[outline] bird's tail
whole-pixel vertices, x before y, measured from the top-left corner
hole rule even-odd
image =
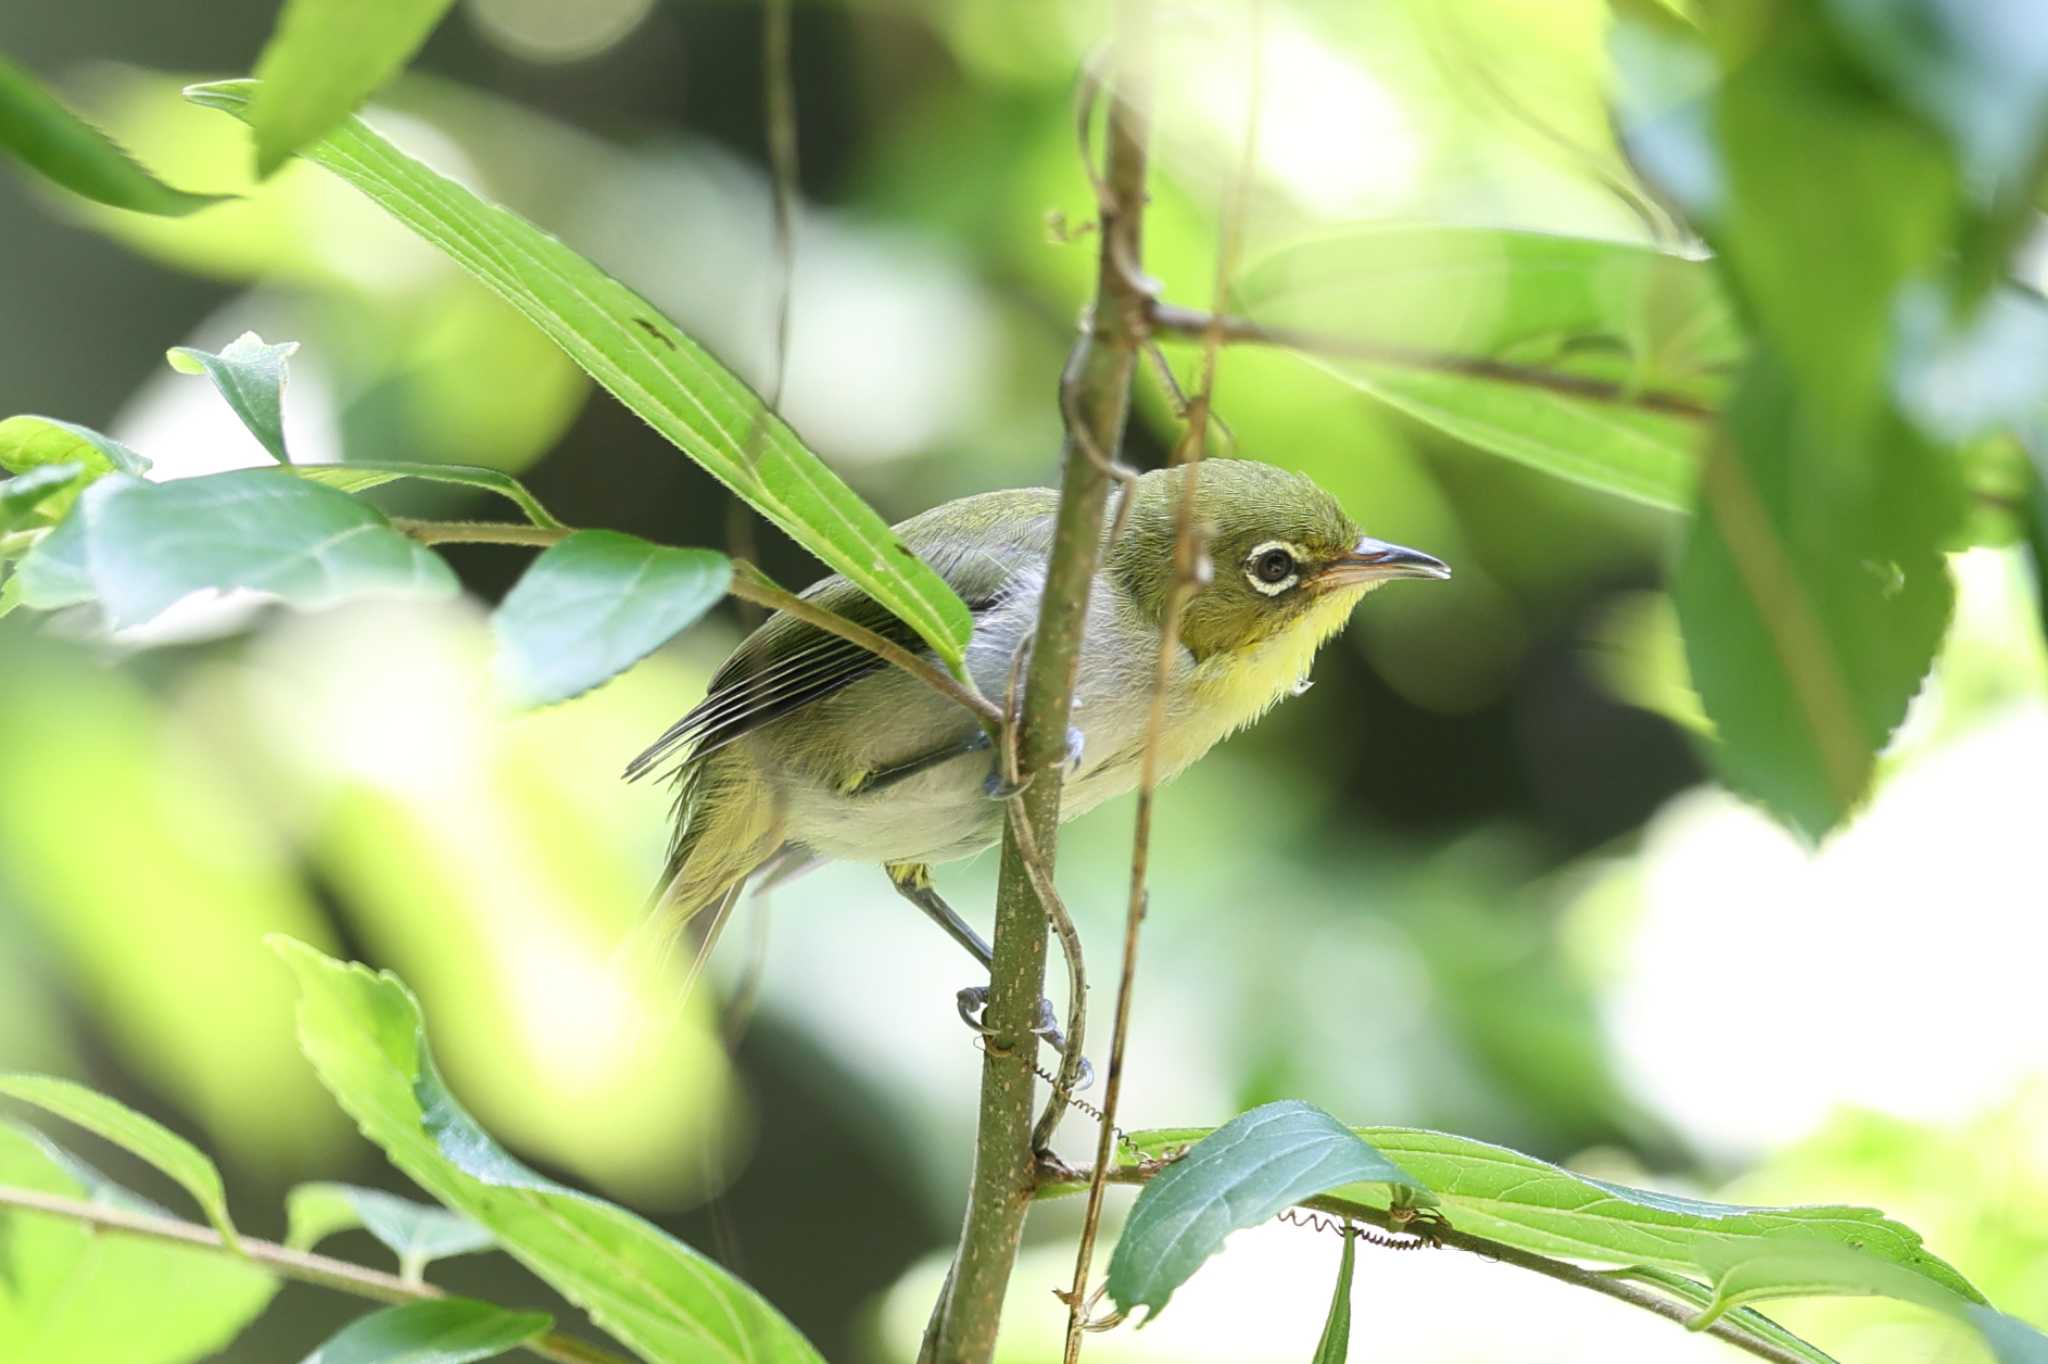
[[[746,880],[782,847],[784,821],[767,783],[757,779],[744,752],[730,748],[707,755],[686,768],[677,794],[675,827],[663,882],[654,899],[650,928],[673,943],[700,914],[735,899]]]

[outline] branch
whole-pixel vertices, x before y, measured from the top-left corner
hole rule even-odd
[[[1688,395],[1661,390],[1634,388],[1626,384],[1492,359],[1379,343],[1341,335],[1262,325],[1240,317],[1218,315],[1154,301],[1148,307],[1147,325],[1158,335],[1203,341],[1213,332],[1225,343],[1272,345],[1316,355],[1355,359],[1393,367],[1429,371],[1541,389],[1559,394],[1701,421],[1712,420],[1717,414],[1713,406]]]
[[[413,1281],[355,1264],[244,1236],[239,1237],[239,1252],[228,1247],[215,1229],[180,1220],[26,1189],[0,1187],[0,1207],[68,1219],[106,1232],[183,1246],[252,1262],[279,1277],[391,1305],[444,1298],[445,1291],[424,1281]],[[632,1364],[626,1358],[591,1343],[554,1331],[527,1341],[523,1347],[535,1355],[562,1364]]]
[[[775,585],[753,565],[735,559],[728,594],[740,600],[786,613],[818,629],[848,641],[894,665],[974,714],[986,725],[1000,724],[1003,713],[968,683],[961,680],[892,640]],[[574,532],[566,528],[545,528],[516,523],[448,522],[392,517],[392,526],[424,545],[452,543],[545,547],[558,543]]]
[[[1109,483],[1127,419],[1131,381],[1142,336],[1145,298],[1136,285],[1144,204],[1147,122],[1139,81],[1129,79],[1143,46],[1145,0],[1124,0],[1117,10],[1107,158],[1102,177],[1097,289],[1092,311],[1062,379],[1062,409],[1080,417],[1068,428],[1055,532],[1030,659],[1017,748],[1025,795],[1012,803],[1002,853],[975,1162],[965,1220],[951,1270],[922,1344],[923,1364],[986,1364],[993,1356],[1001,1312],[1036,1182],[1030,1139],[1038,1038],[1032,1031],[1044,985],[1048,915],[1035,890],[1017,830],[1027,827],[1044,875],[1050,875],[1058,825],[1071,702],[1091,589],[1099,566]]]
[[[1520,1268],[1627,1303],[1690,1328],[1698,1309],[1630,1280],[1465,1232],[1447,1224],[1430,1228],[1426,1237],[1435,1243]],[[1321,1196],[1300,1201],[1297,1207],[1369,1224],[1399,1234],[1416,1235],[1412,1222],[1397,1223],[1388,1211],[1333,1197]],[[1772,1364],[1807,1364],[1806,1358],[1746,1332],[1738,1322],[1723,1316],[1703,1331]],[[1063,1173],[1042,1183],[1037,1196],[1050,1197],[1077,1192],[1095,1177],[1092,1171]],[[1143,1186],[1167,1166],[1118,1165],[1103,1177],[1110,1183]]]

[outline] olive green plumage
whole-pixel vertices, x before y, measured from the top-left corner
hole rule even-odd
[[[923,865],[977,852],[1000,837],[1002,806],[988,795],[991,757],[978,723],[961,708],[858,647],[779,613],[747,637],[715,674],[706,697],[627,770],[635,778],[680,753],[677,828],[660,906],[671,923],[731,899],[751,875],[770,867],[778,875],[831,856],[893,865],[898,888],[940,918]],[[1318,649],[1368,590],[1393,577],[1448,577],[1436,559],[1366,538],[1333,499],[1300,474],[1234,459],[1140,476],[1124,526],[1104,548],[1103,568],[1089,602],[1073,715],[1078,752],[1062,801],[1064,819],[1136,785],[1156,664],[1161,617],[1173,579],[1173,548],[1181,490],[1189,476],[1213,572],[1186,604],[1167,694],[1167,722],[1160,748],[1162,776],[1171,776],[1296,688]],[[967,668],[985,695],[1002,695],[1017,650],[1034,629],[1058,500],[1050,489],[979,494],[934,508],[897,526],[900,539],[958,591],[975,616]],[[922,648],[913,633],[845,580],[831,576],[803,596],[911,648]],[[956,915],[948,930],[976,947]]]

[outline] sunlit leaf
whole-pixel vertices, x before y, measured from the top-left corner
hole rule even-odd
[[[279,463],[290,464],[282,422],[282,395],[288,377],[287,360],[298,348],[298,342],[267,344],[254,332],[245,332],[217,354],[190,347],[174,347],[166,353],[172,367],[183,373],[208,377],[245,427]]]
[[[442,558],[393,529],[373,508],[343,493],[270,469],[236,471],[157,484],[118,474],[93,483],[72,513],[21,562],[27,604],[44,610],[97,599],[115,628],[146,622],[188,594],[205,589],[249,588],[268,592],[301,609],[314,610],[365,597],[443,597],[457,591],[455,576]]]
[[[287,0],[254,69],[260,83],[248,110],[255,138],[258,175],[266,178],[304,144],[328,132],[403,68],[446,13],[450,0]]]
[[[41,510],[55,501],[59,493],[84,473],[83,465],[75,463],[44,465],[19,476],[0,482],[0,534],[12,530],[24,524]]]
[[[36,1364],[181,1364],[215,1355],[268,1304],[278,1285],[274,1277],[241,1259],[206,1250],[134,1238],[98,1234],[79,1222],[59,1217],[0,1209],[0,1359]],[[0,1122],[0,1186],[163,1215],[161,1209],[115,1185],[28,1130]]]
[[[1836,1359],[1776,1323],[1753,1308],[1737,1307],[1723,1313],[1723,1320],[1747,1334],[1776,1348],[1788,1356],[1814,1364],[1840,1364]],[[1626,1270],[1610,1271],[1614,1276],[1634,1280],[1655,1286],[1675,1298],[1704,1311],[1714,1300],[1714,1291],[1707,1285],[1672,1272],[1646,1267],[1637,1267]]]
[[[1351,1331],[1351,1296],[1356,1254],[1356,1237],[1346,1233],[1342,1238],[1342,1246],[1339,1273],[1324,1328],[1312,1359],[1312,1364],[1347,1364]]]
[[[164,185],[97,129],[76,116],[27,73],[0,57],[0,149],[65,189],[109,206],[163,216],[182,216],[220,201],[224,196],[189,193]]]
[[[1583,1176],[1510,1149],[1460,1136],[1411,1128],[1360,1127],[1354,1131],[1436,1197],[1438,1209],[1455,1229],[1541,1254],[1621,1266],[1646,1266],[1681,1274],[1711,1276],[1721,1256],[1788,1235],[1805,1235],[1839,1244],[1876,1263],[1895,1265],[1939,1291],[1981,1302],[1983,1297],[1952,1267],[1923,1248],[1919,1234],[1872,1209],[1846,1206],[1744,1207],[1661,1193]],[[1166,1129],[1131,1134],[1134,1150],[1150,1157],[1199,1139],[1206,1129]],[[1386,1189],[1368,1184],[1335,1191],[1334,1197],[1364,1209],[1387,1210]]]
[[[1837,825],[1866,795],[1880,753],[1924,680],[1947,626],[1954,593],[1942,553],[1964,516],[1960,466],[1926,447],[1902,421],[1881,417],[1890,438],[1851,443],[1829,438],[1830,426],[1803,420],[1803,399],[1775,364],[1760,361],[1735,401],[1711,452],[1701,499],[1672,583],[1691,679],[1718,738],[1709,751],[1723,780],[1815,839]]]
[[[427,1265],[438,1259],[474,1253],[492,1248],[496,1240],[489,1231],[462,1215],[377,1190],[339,1183],[318,1182],[296,1186],[287,1197],[288,1230],[286,1243],[296,1249],[310,1249],[325,1238],[342,1231],[363,1228],[399,1257],[401,1277],[417,1279]]]
[[[1420,1182],[1322,1110],[1301,1101],[1281,1101],[1253,1109],[1206,1135],[1144,1187],[1119,1238],[1109,1266],[1108,1292],[1122,1311],[1143,1305],[1156,1316],[1177,1288],[1221,1248],[1230,1232],[1260,1224],[1296,1202],[1342,1186],[1371,1181],[1389,1187],[1419,1188]]]
[[[721,599],[731,578],[731,564],[724,555],[709,550],[669,548],[614,531],[590,530],[577,532],[538,557],[492,615],[500,672],[515,695],[528,704],[543,704],[578,695],[622,672],[692,624]]]
[[[1879,1296],[1909,1302],[1952,1316],[1975,1329],[2001,1364],[2048,1364],[2048,1335],[1975,1299],[1947,1291],[1896,1265],[1875,1261],[1841,1244],[1804,1236],[1781,1236],[1765,1243],[1721,1248],[1715,1253],[1714,1299],[1689,1325],[1700,1330],[1733,1309],[1755,1301],[1814,1296]]]
[[[78,487],[44,504],[54,519],[67,513],[85,484],[106,473],[117,471],[140,476],[148,471],[151,463],[122,443],[89,428],[53,418],[23,414],[0,420],[0,467],[20,475],[53,465],[74,465],[79,468]]]
[[[549,1330],[553,1322],[546,1314],[512,1311],[471,1299],[451,1297],[390,1307],[354,1321],[305,1358],[304,1364],[467,1364],[496,1357]]]
[[[0,1072],[0,1093],[72,1122],[121,1147],[150,1164],[185,1188],[229,1245],[239,1244],[229,1216],[223,1181],[216,1165],[198,1148],[154,1120],[84,1086],[55,1077]]]
[[[738,378],[637,294],[510,210],[490,204],[396,149],[360,120],[350,119],[304,153],[345,178],[508,300],[614,395],[779,527],[909,625],[946,661],[958,665],[971,632],[971,617],[960,598]],[[192,100],[241,116],[247,111],[251,82],[225,82],[191,88]]]
[[[382,461],[352,461],[341,464],[306,464],[292,466],[298,476],[350,493],[359,493],[404,478],[473,487],[492,492],[513,502],[534,526],[559,530],[562,526],[519,480],[497,470],[474,466]]]
[[[443,1085],[426,1046],[419,1005],[397,978],[336,961],[293,940],[272,939],[301,986],[299,1023],[302,1047],[332,1094],[396,1165],[439,1200],[494,1232],[503,1248],[636,1351],[661,1364],[746,1360],[761,1364],[819,1361],[819,1355],[771,1305],[715,1263],[623,1208],[544,1179],[511,1158],[473,1121]]]
[[[1702,417],[1658,409],[1664,398],[1704,412],[1717,406],[1745,346],[1709,263],[1624,244],[1491,229],[1368,226],[1283,250],[1254,267],[1234,288],[1239,306],[1259,322],[1370,349],[1355,356],[1310,349],[1309,359],[1406,412],[1475,445],[1576,482],[1667,507],[1689,506],[1704,425]],[[1599,398],[1455,367],[1469,361],[1618,386],[1618,396]]]

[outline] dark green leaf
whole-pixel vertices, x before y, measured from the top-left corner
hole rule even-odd
[[[332,1094],[397,1166],[443,1203],[490,1229],[505,1249],[635,1351],[660,1361],[750,1361],[754,1364],[814,1364],[821,1357],[771,1305],[722,1268],[631,1212],[542,1178],[513,1160],[470,1118],[444,1086],[428,1052],[418,1002],[396,977],[338,962],[296,941],[273,937],[273,944],[296,974],[301,992],[299,1027],[302,1047]]]
[[[725,594],[732,568],[724,555],[705,550],[665,547],[609,530],[578,531],[540,556],[507,595],[492,617],[500,675],[523,703],[542,704],[576,696],[624,671],[698,619]]]
[[[1663,506],[1689,506],[1704,423],[1700,418],[1651,409],[1642,394],[1663,394],[1711,411],[1743,353],[1742,338],[1708,263],[1630,245],[1501,230],[1372,226],[1291,248],[1255,266],[1236,287],[1239,305],[1259,321],[1378,348],[1373,358],[1314,355],[1315,362],[1412,415],[1475,445],[1567,479]],[[1488,362],[1620,386],[1625,396],[1602,400],[1452,369],[1442,360]]]
[[[1414,1188],[1421,1183],[1322,1110],[1301,1101],[1280,1101],[1251,1110],[1205,1136],[1143,1187],[1109,1263],[1108,1292],[1122,1311],[1143,1305],[1156,1316],[1180,1285],[1221,1248],[1230,1232],[1262,1223],[1300,1201],[1338,1187],[1365,1182]]]
[[[2029,452],[2033,475],[2026,490],[2024,510],[2024,542],[2033,567],[2036,615],[2044,636],[2048,638],[2048,441],[2031,445]]]
[[[399,151],[359,120],[350,119],[307,151],[309,158],[342,176],[509,301],[607,389],[767,518],[915,630],[948,663],[959,665],[972,628],[969,612],[945,581],[906,548],[879,516],[804,446],[796,434],[732,373],[637,294],[516,214],[487,202]],[[196,86],[186,93],[197,102],[243,116],[253,87],[248,81]]]
[[[34,1105],[122,1147],[185,1187],[229,1246],[239,1245],[228,1211],[223,1181],[215,1164],[198,1148],[160,1124],[114,1100],[75,1083],[54,1077],[0,1072],[0,1094]]]
[[[1351,1330],[1351,1296],[1356,1254],[1356,1237],[1347,1234],[1342,1237],[1342,1249],[1338,1278],[1324,1328],[1313,1357],[1313,1364],[1347,1364]]]
[[[491,1249],[496,1243],[490,1232],[464,1216],[377,1190],[338,1183],[309,1183],[293,1188],[287,1199],[288,1227],[287,1244],[296,1249],[310,1249],[331,1234],[360,1227],[367,1231],[399,1257],[401,1277],[417,1279],[434,1260]]]
[[[512,1312],[487,1303],[463,1298],[443,1298],[387,1308],[352,1322],[305,1359],[304,1364],[469,1364],[501,1355],[551,1329],[551,1318],[541,1313]]]
[[[257,175],[267,177],[304,144],[322,136],[404,68],[444,15],[453,0],[287,0],[254,69],[259,83],[250,104],[249,121],[255,134]]]
[[[1593,1179],[1500,1146],[1450,1134],[1396,1127],[1361,1127],[1355,1132],[1434,1195],[1438,1209],[1456,1229],[1537,1253],[1597,1263],[1711,1277],[1724,1256],[1795,1234],[1831,1241],[1877,1263],[1895,1265],[1939,1291],[1981,1302],[1983,1297],[1951,1266],[1925,1250],[1917,1233],[1871,1209],[1845,1206],[1747,1207],[1676,1196]],[[1204,1129],[1166,1129],[1131,1134],[1136,1152],[1153,1157],[1202,1137]],[[1368,1185],[1337,1190],[1336,1198],[1365,1210],[1385,1211],[1390,1204],[1385,1188]]]
[[[1833,424],[1813,420],[1788,375],[1761,359],[1739,394],[1711,451],[1700,501],[1673,583],[1691,678],[1718,736],[1711,753],[1725,781],[1815,839],[1834,827],[1866,794],[1877,758],[1919,688],[1947,626],[1953,595],[1943,552],[1964,513],[1959,465],[1928,449],[1899,418],[1876,417],[1890,437],[1850,442],[1832,437]]]
[[[32,415],[16,415],[0,421],[0,467],[20,475],[53,465],[76,465],[81,473],[76,488],[45,504],[53,519],[65,516],[86,484],[108,472],[122,472],[138,476],[148,472],[150,462],[120,442],[91,429],[56,419]]]
[[[250,588],[274,594],[293,606],[312,611],[364,597],[438,597],[454,594],[458,585],[445,560],[396,531],[373,509],[346,494],[280,472],[258,468],[157,484],[116,474],[93,483],[72,513],[21,562],[27,605],[47,609],[98,599],[115,628],[143,623],[189,593],[206,589]]]
[[[182,373],[208,376],[240,421],[279,463],[290,464],[282,422],[282,395],[288,377],[287,358],[298,349],[297,341],[268,345],[255,332],[245,332],[217,354],[189,347],[174,347],[166,353],[171,366]]]
[[[0,482],[0,534],[24,524],[41,509],[55,500],[59,493],[85,472],[81,463],[43,465],[25,474]]]
[[[1898,99],[1944,130],[1954,144],[1969,180],[1981,191],[2023,194],[2038,168],[2044,130],[2048,130],[2048,30],[2038,9],[2025,0],[1832,0],[1827,7],[1846,44],[1873,76],[1888,84]]]
[[[0,1360],[30,1364],[181,1364],[215,1355],[268,1304],[278,1281],[249,1262],[207,1250],[99,1233],[65,1218],[0,1210]],[[0,1123],[0,1185],[161,1215],[163,1210],[125,1191],[28,1130]]]
[[[410,478],[473,487],[496,493],[517,505],[532,525],[552,529],[564,528],[520,481],[498,470],[474,466],[400,462],[350,462],[339,464],[304,464],[292,466],[297,475],[353,495],[402,478]]]
[[[71,112],[27,73],[0,57],[0,153],[9,154],[65,189],[109,206],[163,216],[182,216],[232,196],[191,194],[165,185],[140,166],[104,134]]]

